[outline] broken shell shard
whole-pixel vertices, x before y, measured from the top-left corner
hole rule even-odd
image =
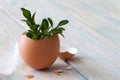
[[[76,54],[78,50],[76,48],[72,47],[61,46],[60,48],[60,52],[68,52],[74,54]]]
[[[66,69],[67,70],[71,70],[72,68],[73,67],[69,65]]]
[[[76,54],[72,54],[68,52],[60,52],[59,57],[63,59],[70,59]]]
[[[31,74],[27,74],[27,75],[24,76],[28,78],[30,78],[28,79],[35,77]]]
[[[62,71],[64,70],[59,69],[57,70],[53,70],[54,74],[59,75],[64,72]]]
[[[60,52],[59,57],[63,59],[70,59],[77,53],[77,49],[73,47],[66,47],[62,46],[60,49]]]
[[[57,70],[52,70],[55,72],[62,73],[64,71],[60,69]]]

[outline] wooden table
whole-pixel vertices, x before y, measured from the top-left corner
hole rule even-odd
[[[73,59],[69,60],[66,62],[62,60],[58,59],[57,60],[54,65],[51,66],[50,69],[43,71],[38,71],[31,69],[26,66],[25,65],[10,76],[8,76],[0,77],[0,80],[120,80],[120,4],[119,6],[120,2],[119,0],[0,0],[0,50],[6,50],[6,46],[10,44],[14,44],[14,39],[19,40],[19,38],[22,32],[26,31],[27,27],[22,21],[19,21],[24,18],[23,17],[20,8],[23,7],[30,9],[33,12],[37,11],[37,15],[36,20],[38,23],[43,18],[51,17],[55,22],[56,24],[59,20],[63,19],[67,19],[71,22],[69,24],[65,26],[66,30],[65,35],[65,39],[61,37],[61,45],[65,45],[75,47],[78,49],[78,53]],[[53,70],[55,70],[56,69],[60,69],[65,70],[60,75],[54,74]],[[31,79],[27,79],[24,74],[33,74],[34,78]],[[73,67],[72,68],[71,70],[66,70],[66,69],[69,65]],[[2,52],[0,52],[0,56],[2,56]]]

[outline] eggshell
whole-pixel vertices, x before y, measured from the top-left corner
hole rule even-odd
[[[70,53],[66,51],[67,52],[61,52],[59,53],[59,57],[63,59],[71,59],[75,54]]]
[[[35,77],[31,74],[27,74],[27,75],[24,76],[28,78],[30,79]]]
[[[63,59],[70,59],[77,53],[77,49],[73,47],[68,47],[62,46],[60,50],[59,57]]]
[[[50,38],[46,38],[41,40],[35,40],[28,38],[25,34],[25,32],[20,38],[19,46],[19,50],[22,58],[25,63],[29,66],[35,69],[44,69],[48,67],[53,64],[57,57],[59,53],[60,44],[59,43],[59,39],[58,35],[54,35],[54,36]]]

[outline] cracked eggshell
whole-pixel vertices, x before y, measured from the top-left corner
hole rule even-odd
[[[77,49],[73,47],[66,47],[62,46],[60,49],[60,52],[59,57],[63,59],[70,59],[77,53]]]
[[[38,70],[47,68],[53,64],[57,58],[58,57],[60,44],[59,41],[59,36],[57,35],[52,36],[51,38],[47,38],[40,40],[34,40],[29,38],[24,34],[22,35],[21,35],[19,43],[19,50],[21,57],[26,64],[31,67],[31,68],[36,69]]]

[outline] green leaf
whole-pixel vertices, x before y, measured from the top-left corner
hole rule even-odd
[[[33,34],[32,39],[38,40],[36,39],[38,39],[38,35],[37,34]]]
[[[32,23],[30,21],[26,20],[21,20],[25,22],[26,22],[30,29],[34,31],[38,31],[37,30],[39,26],[40,25],[34,25],[36,24],[32,25]]]
[[[64,28],[60,27],[59,29],[55,28],[51,30],[51,33],[55,34],[59,34],[64,37],[63,33],[62,35],[63,31],[64,30],[66,30]]]
[[[38,24],[36,24],[37,30],[37,31],[41,31],[38,29],[40,29],[40,25]]]
[[[61,27],[57,28],[64,31],[65,31],[65,29]]]
[[[35,24],[35,17],[36,11],[32,16],[31,20],[32,24]]]
[[[34,27],[32,25],[30,21],[26,20],[24,20],[31,30],[32,29],[34,32]]]
[[[20,20],[26,22],[28,20]]]
[[[63,34],[61,33],[59,34],[65,38]]]
[[[27,37],[32,38],[33,34],[33,31],[29,30],[28,31],[26,34]]]
[[[49,29],[48,26],[49,28],[49,24],[47,20],[48,19],[43,19],[42,21],[41,28],[42,32],[44,30],[48,30]]]
[[[47,36],[51,36],[51,33],[45,30],[44,31],[44,35]]]
[[[22,11],[24,16],[27,20],[30,20],[31,19],[31,15],[30,11],[24,8],[21,8]]]
[[[48,18],[48,20],[51,26],[53,27],[53,22],[51,18]]]
[[[40,38],[40,33],[37,33],[31,30],[28,30],[27,34],[26,35],[30,38],[35,40],[39,40]]]
[[[57,27],[62,26],[68,23],[70,21],[66,20],[61,20],[63,21],[60,21],[58,25],[57,26]]]
[[[31,22],[27,20],[24,22],[26,22],[29,27],[29,28],[33,30],[31,26],[32,26]]]
[[[62,33],[62,30],[58,29],[53,29],[51,32],[54,34],[58,34]]]
[[[31,30],[27,30],[29,31],[28,32],[33,33],[35,32]]]
[[[36,32],[38,27],[37,25],[34,25],[30,26],[33,31]]]

